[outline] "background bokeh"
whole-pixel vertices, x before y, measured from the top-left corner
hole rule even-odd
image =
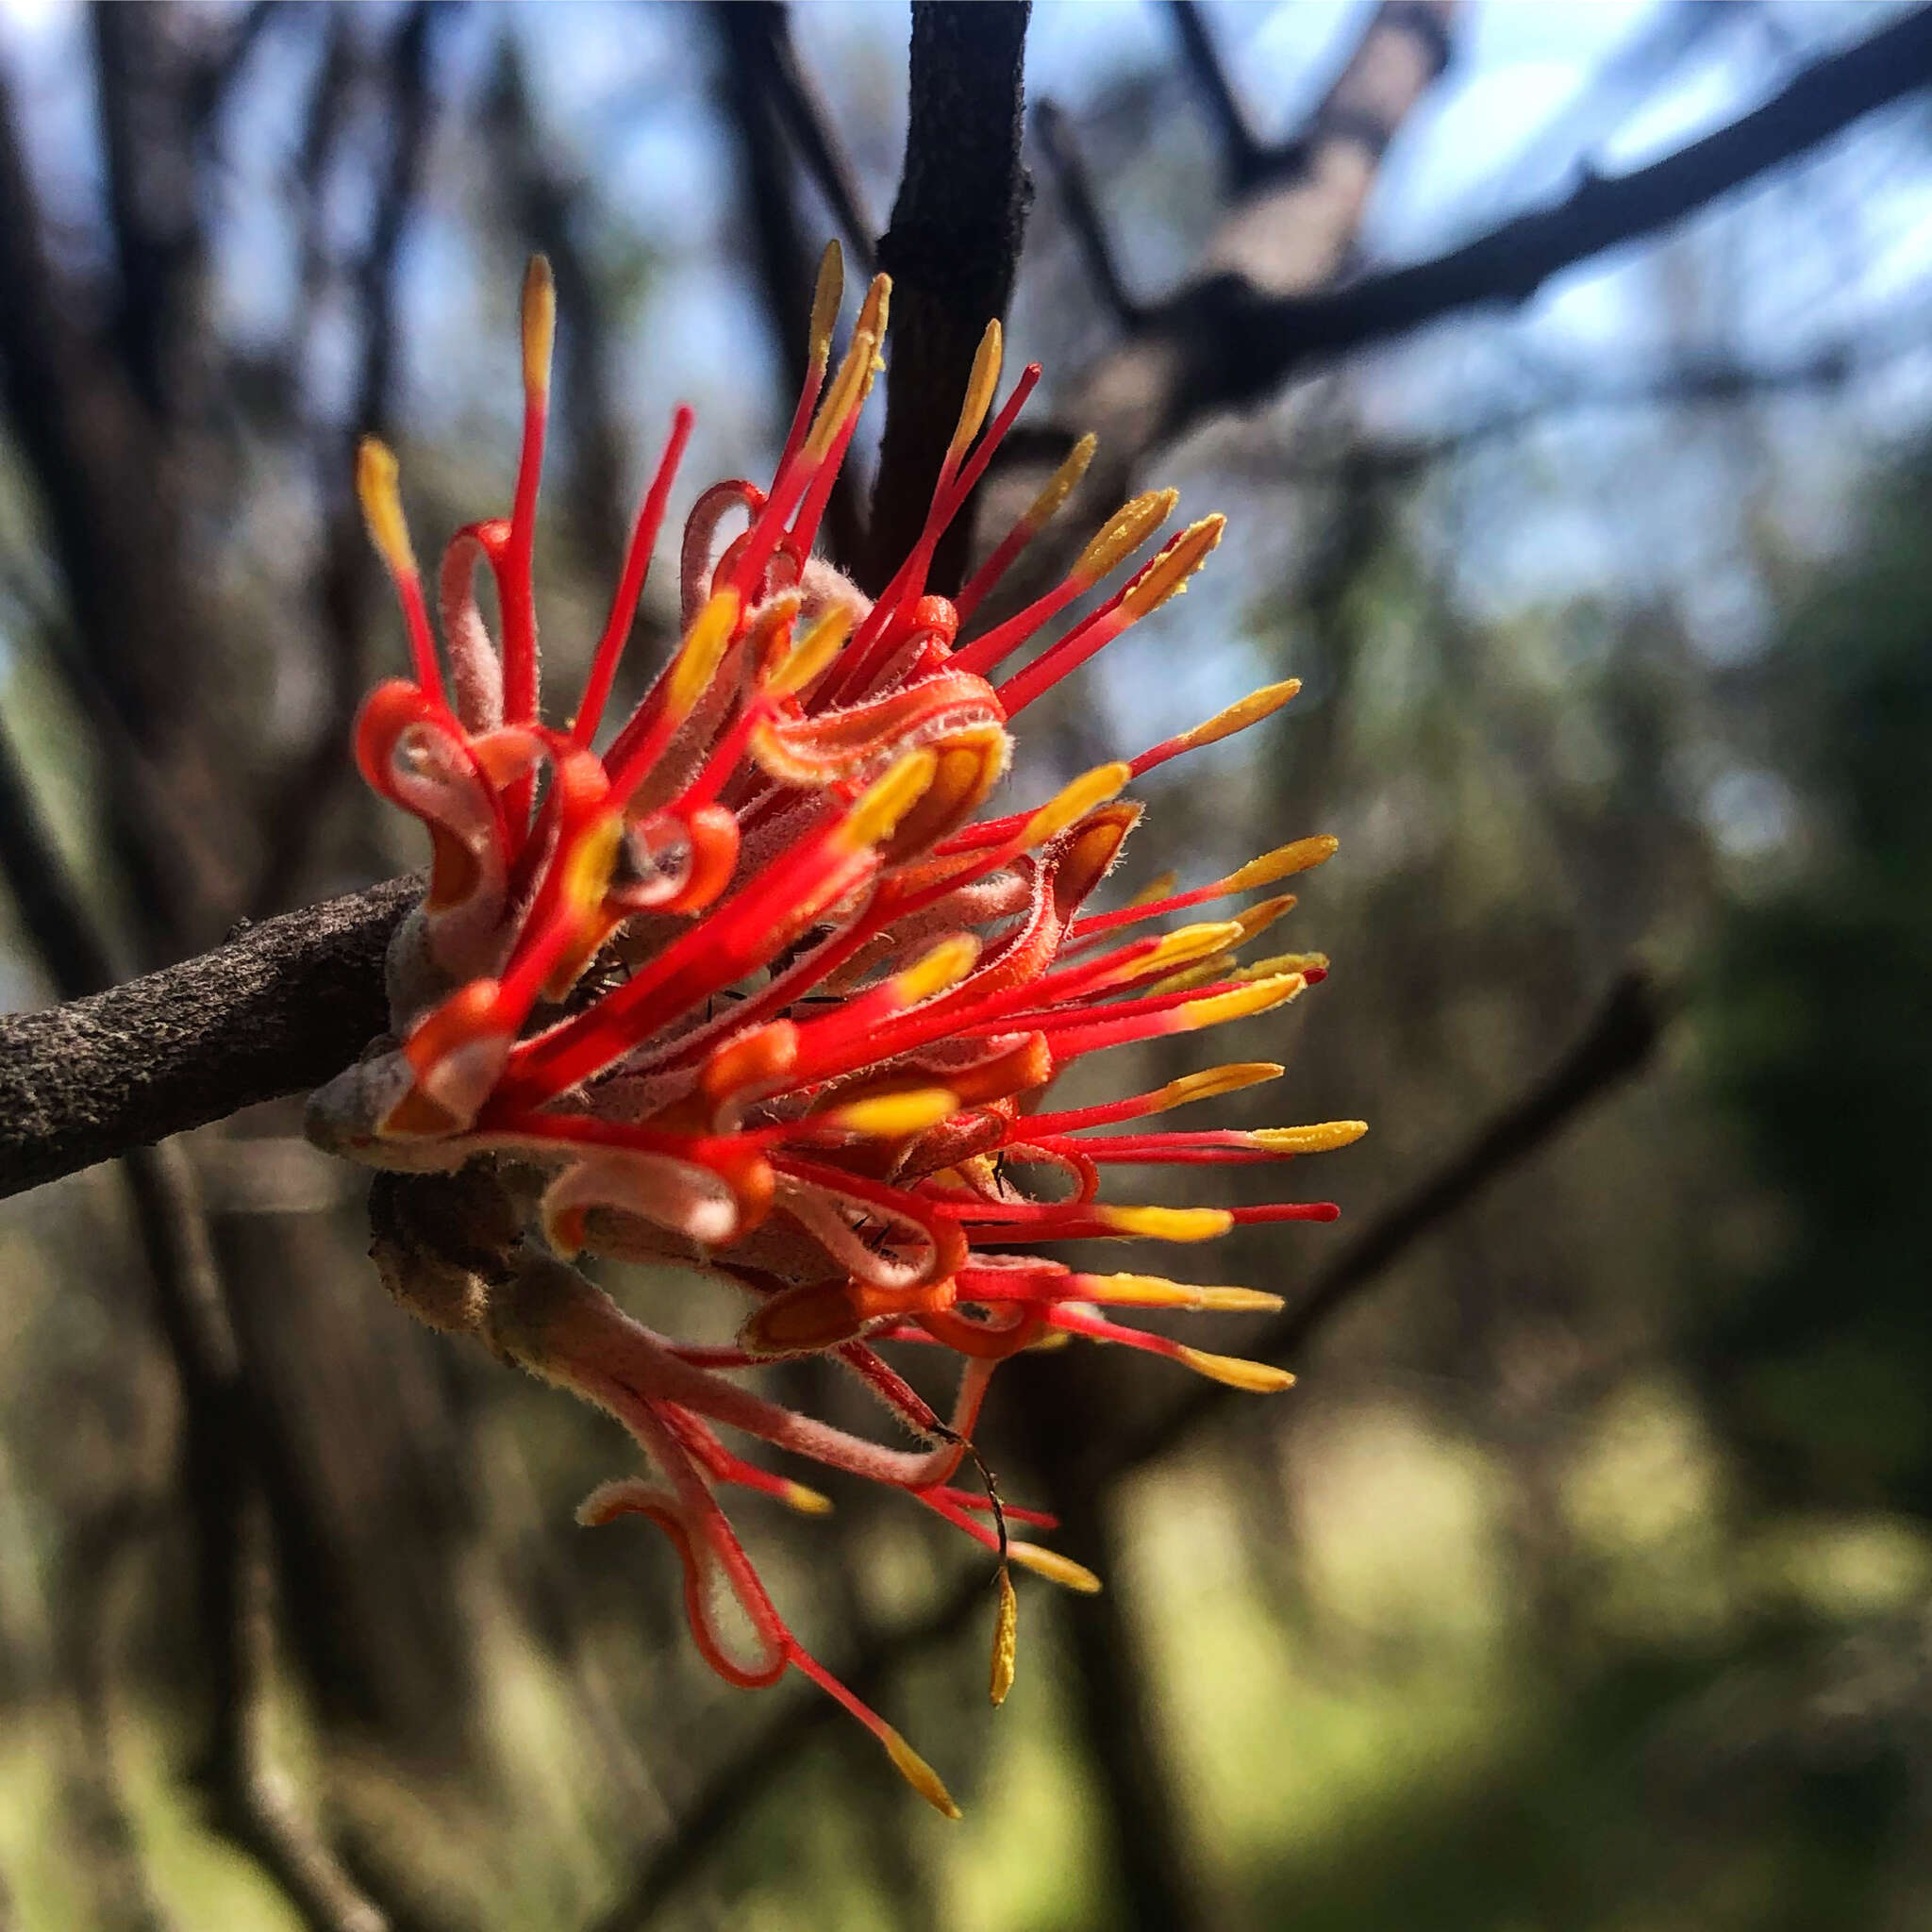
[[[1267,726],[1158,773],[1125,877],[1203,879],[1304,831],[1342,840],[1281,932],[1336,967],[1290,1014],[1247,1023],[1216,1057],[1287,1059],[1288,1081],[1224,1104],[1230,1124],[1363,1116],[1370,1138],[1308,1172],[1346,1210],[1339,1227],[1254,1228],[1213,1254],[1212,1274],[1303,1298],[1636,996],[1659,1036],[1357,1272],[1273,1401],[1229,1398],[1170,1428],[1167,1365],[1063,1351],[1002,1377],[982,1441],[1010,1499],[1055,1507],[1109,1589],[1097,1602],[1024,1587],[1018,1689],[986,1708],[984,1577],[904,1501],[837,1481],[825,1522],[737,1512],[778,1604],[941,1768],[967,1819],[933,1819],[804,1684],[744,1695],[710,1677],[682,1634],[673,1557],[645,1529],[577,1530],[574,1503],[635,1454],[612,1424],[404,1319],[365,1262],[364,1178],[306,1147],[292,1102],[190,1137],[261,1456],[276,1596],[269,1737],[291,1793],[399,1927],[1390,1928],[1710,1932],[1932,1924],[1932,122],[1915,94],[1653,240],[1582,262],[1523,305],[1472,311],[1201,416],[1138,467],[1231,526],[1207,575],[1026,721],[1016,796],[1197,721],[1258,683],[1298,675],[1303,695]],[[402,646],[347,491],[355,434],[378,425],[400,445],[420,544],[507,500],[519,411],[514,299],[525,253],[550,252],[561,290],[560,427],[538,550],[547,654],[567,689],[596,633],[626,516],[676,400],[699,411],[674,517],[708,477],[767,471],[783,427],[806,290],[772,284],[774,206],[811,258],[839,217],[748,75],[749,8],[0,7],[0,714],[13,764],[118,972],[187,956],[250,918],[391,875],[421,856],[353,782],[346,719]],[[125,1176],[101,1167],[0,1207],[0,1926],[294,1926],[287,1897],[222,1830],[195,1555],[191,1416]],[[1399,126],[1338,273],[1415,258],[1691,141],[1899,15],[1887,6],[1471,3],[1450,19],[1453,62]],[[1034,201],[1008,336],[1055,416],[1133,329],[1098,286],[1048,145],[1078,153],[1130,302],[1200,275],[1234,207],[1216,128],[1165,8],[1040,0],[1026,53]],[[810,0],[789,22],[874,234],[891,208],[907,119],[905,8]],[[1292,134],[1364,31],[1355,7],[1221,3],[1202,13],[1261,138]],[[0,897],[0,1000],[37,1006],[57,990],[28,922]],[[733,1315],[687,1283],[608,1270],[613,1292],[720,1339]],[[855,1392],[791,1367],[786,1393],[863,1424]],[[1152,1055],[1107,1076],[1125,1092],[1191,1063]]]

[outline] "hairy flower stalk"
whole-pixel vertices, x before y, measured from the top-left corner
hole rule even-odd
[[[681,544],[682,641],[641,700],[611,733],[604,719],[691,419],[682,408],[643,503],[578,712],[566,727],[543,722],[531,557],[555,309],[547,267],[533,263],[524,298],[525,440],[510,517],[458,531],[438,575],[439,653],[386,448],[366,442],[358,477],[370,530],[398,587],[415,675],[375,690],[356,726],[357,758],[375,791],[425,822],[433,856],[426,896],[390,949],[393,1034],[314,1098],[310,1130],[326,1145],[403,1173],[470,1171],[489,1204],[455,1245],[378,1240],[386,1279],[407,1305],[604,1408],[629,1429],[658,1474],[604,1485],[579,1512],[586,1524],[641,1514],[678,1552],[694,1641],[722,1676],[753,1687],[796,1668],[853,1712],[936,1807],[954,1806],[924,1760],[807,1653],[777,1613],[715,1498],[736,1485],[816,1512],[824,1498],[738,1456],[721,1427],[903,1491],[999,1556],[993,1702],[1012,1681],[1016,1612],[1008,1558],[1074,1589],[1099,1588],[1087,1571],[1008,1529],[1052,1521],[958,1485],[993,1370],[1016,1351],[1075,1336],[1152,1352],[1244,1391],[1285,1388],[1282,1370],[1193,1348],[1117,1319],[1133,1308],[1273,1308],[1275,1296],[1141,1274],[1081,1274],[1038,1251],[1074,1237],[1198,1242],[1242,1223],[1333,1219],[1329,1203],[1168,1208],[1101,1200],[1104,1167],[1276,1161],[1345,1144],[1363,1130],[1352,1122],[1255,1131],[1145,1129],[1151,1117],[1280,1074],[1277,1064],[1226,1064],[1114,1103],[1053,1111],[1043,1091],[1085,1055],[1267,1011],[1324,975],[1317,954],[1241,965],[1237,950],[1294,902],[1284,895],[1163,929],[1163,922],[1272,885],[1329,857],[1333,841],[1306,838],[1185,891],[1167,879],[1119,910],[1085,911],[1141,813],[1121,791],[1154,766],[1267,717],[1296,687],[1275,684],[1131,761],[1099,766],[1037,807],[980,816],[1008,765],[1013,715],[1182,589],[1221,538],[1218,516],[1184,527],[1027,662],[1005,667],[1158,536],[1174,492],[1140,495],[1106,524],[1058,587],[1008,620],[962,639],[961,624],[1067,494],[1092,452],[1085,441],[956,600],[926,593],[929,559],[1040,375],[1028,367],[992,420],[1002,340],[990,325],[920,540],[876,602],[812,554],[821,515],[878,368],[890,288],[874,281],[841,361],[830,360],[841,280],[836,248],[822,270],[805,391],[770,490],[734,479],[699,496]],[[751,1305],[735,1346],[689,1346],[638,1324],[569,1265],[581,1250],[702,1272]],[[731,1379],[733,1372],[805,1353],[836,1357],[898,1418],[913,1446],[882,1446],[779,1406]],[[938,1344],[960,1362],[952,1410],[936,1414],[881,1352],[897,1343]],[[499,650],[474,596],[477,567],[492,573],[503,622]],[[1047,1174],[1052,1199],[1018,1186],[1014,1167]]]

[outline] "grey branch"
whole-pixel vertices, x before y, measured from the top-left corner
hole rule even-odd
[[[390,932],[421,892],[421,881],[406,877],[248,927],[217,950],[51,1009],[0,1018],[0,1197],[10,1194],[234,1112],[256,1102],[309,1090],[350,1063],[388,1024],[381,965]]]

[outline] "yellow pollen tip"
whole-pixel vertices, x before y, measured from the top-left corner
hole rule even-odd
[[[1139,621],[1185,590],[1187,582],[1219,543],[1225,525],[1225,518],[1216,513],[1196,523],[1174,538],[1126,590],[1122,598],[1122,611],[1129,622]]]
[[[1239,968],[1234,976],[1241,980],[1251,980],[1291,973],[1305,974],[1317,970],[1325,972],[1331,963],[1327,955],[1319,952],[1280,954]]]
[[[1241,933],[1238,921],[1200,922],[1178,928],[1163,937],[1157,950],[1139,964],[1138,972],[1142,973],[1187,964],[1225,949],[1240,941]]]
[[[712,681],[733,635],[741,608],[738,591],[728,588],[713,593],[693,621],[671,670],[666,695],[667,712],[680,724],[693,709]]]
[[[580,836],[565,858],[561,896],[574,920],[583,922],[600,909],[617,858],[625,829],[622,815],[612,812],[598,820]]]
[[[934,1770],[907,1741],[895,1728],[881,1724],[880,1739],[894,1767],[911,1787],[934,1808],[950,1820],[957,1822],[963,1815]]]
[[[1016,1593],[1007,1568],[1003,1564],[998,1574],[998,1612],[991,1657],[990,1689],[991,1703],[996,1707],[1004,1704],[1014,1681],[1017,1641],[1018,1606]]]
[[[417,568],[401,503],[398,460],[386,443],[373,436],[363,436],[358,447],[357,490],[370,537],[391,575],[399,579],[414,575]]]
[[[862,405],[873,379],[873,362],[878,338],[862,325],[855,334],[807,439],[804,454],[814,462],[823,460],[853,414]]]
[[[1178,501],[1178,491],[1171,489],[1142,492],[1125,503],[1098,531],[1080,555],[1069,575],[1085,587],[1104,577],[1146,540],[1171,515]]]
[[[1306,981],[1299,974],[1288,974],[1252,982],[1191,1002],[1176,1009],[1180,1016],[1180,1030],[1194,1030],[1266,1011],[1297,996],[1305,989]]]
[[[977,961],[982,947],[976,936],[963,933],[947,937],[894,976],[896,994],[907,1006],[914,1005],[956,986]]]
[[[908,1138],[940,1124],[959,1108],[958,1095],[943,1088],[924,1088],[898,1093],[874,1096],[832,1109],[824,1118],[841,1128],[867,1136],[891,1140]]]
[[[1229,1210],[1209,1208],[1119,1207],[1102,1205],[1096,1211],[1098,1220],[1121,1234],[1180,1242],[1208,1240],[1225,1233],[1234,1224]]]
[[[1299,1126],[1257,1129],[1251,1132],[1250,1139],[1270,1151],[1288,1154],[1312,1154],[1332,1151],[1353,1143],[1368,1132],[1368,1123],[1360,1121],[1334,1121]]]
[[[1238,891],[1271,884],[1280,879],[1324,863],[1339,848],[1339,840],[1326,835],[1297,840],[1253,859],[1226,878],[1225,891]]]
[[[1241,930],[1241,943],[1244,943],[1270,926],[1295,908],[1298,902],[1294,894],[1283,894],[1257,903],[1238,915],[1237,923]]]
[[[774,694],[783,695],[802,691],[823,675],[842,649],[851,633],[855,612],[849,606],[834,605],[813,625],[773,673],[766,688]]]
[[[821,370],[829,361],[831,339],[842,292],[843,281],[842,253],[837,239],[826,243],[819,267],[811,314],[808,351],[809,360]]]
[[[1030,818],[1022,835],[1023,845],[1032,848],[1058,836],[1088,813],[1115,797],[1131,778],[1131,768],[1123,761],[1097,766],[1072,782]]]
[[[1234,954],[1224,951],[1198,964],[1167,975],[1152,983],[1146,990],[1149,994],[1158,996],[1191,991],[1212,985],[1230,977]]]
[[[1013,1540],[1007,1544],[1009,1559],[1041,1577],[1082,1594],[1099,1594],[1103,1587],[1101,1579],[1089,1569],[1058,1552],[1024,1540]]]
[[[1182,1347],[1177,1357],[1196,1373],[1230,1387],[1253,1393],[1277,1392],[1293,1385],[1295,1378],[1291,1373],[1269,1364]]]
[[[1039,531],[1055,516],[1083,477],[1097,449],[1097,438],[1091,432],[1080,438],[1020,520],[1022,527],[1029,536]]]
[[[1230,1063],[1187,1074],[1158,1090],[1148,1111],[1164,1110],[1201,1099],[1217,1096],[1281,1077],[1286,1068],[1278,1063]]]
[[[822,1516],[833,1513],[834,1507],[832,1501],[822,1493],[795,1481],[787,1480],[778,1494],[779,1499],[788,1507],[804,1515]]]
[[[841,827],[847,841],[855,846],[874,845],[886,840],[930,786],[938,769],[938,758],[930,749],[920,749],[901,757],[854,803]]]
[[[1292,699],[1302,688],[1301,680],[1292,678],[1257,690],[1182,736],[1186,748],[1193,749],[1216,742],[1267,718]]]
[[[874,347],[883,342],[887,329],[892,284],[890,275],[878,273],[870,283],[858,318],[857,328],[872,336]]]
[[[556,289],[550,263],[541,253],[531,257],[522,290],[521,323],[524,386],[528,396],[541,399],[548,396],[556,327]]]
[[[1212,1286],[1199,1289],[1195,1306],[1207,1312],[1278,1312],[1284,1306],[1283,1297],[1271,1292],[1236,1286]]]
[[[995,319],[989,321],[975,355],[951,447],[954,457],[962,456],[984,424],[997,386],[1003,359],[1003,335],[1000,323]]]
[[[1091,1299],[1104,1305],[1158,1307],[1182,1307],[1218,1312],[1277,1311],[1284,1306],[1279,1296],[1241,1287],[1204,1286],[1177,1282],[1165,1277],[1121,1274],[1095,1278]]]

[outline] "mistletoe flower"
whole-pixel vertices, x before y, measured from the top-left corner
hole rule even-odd
[[[1104,1168],[1277,1161],[1347,1143],[1358,1122],[1247,1131],[1148,1129],[1152,1117],[1280,1074],[1277,1064],[1225,1064],[1106,1105],[1055,1110],[1045,1090],[1087,1055],[1268,1011],[1324,976],[1318,954],[1239,964],[1238,951],[1294,903],[1287,894],[1220,909],[1328,858],[1335,841],[1304,838],[1190,891],[1166,880],[1118,910],[1087,910],[1141,813],[1122,792],[1147,771],[1268,716],[1297,688],[1277,683],[1127,762],[1103,764],[1031,808],[988,813],[1021,712],[1114,638],[1178,594],[1222,537],[1219,516],[1182,527],[1068,627],[1057,621],[1154,541],[1176,504],[1172,491],[1136,496],[1095,535],[1057,587],[997,625],[974,626],[978,607],[1079,478],[1093,450],[1085,441],[956,598],[928,593],[931,558],[1040,376],[1028,367],[995,414],[1001,331],[989,325],[919,541],[876,600],[813,554],[818,527],[877,369],[891,289],[874,281],[842,359],[831,365],[841,275],[835,248],[821,272],[807,383],[770,489],[732,479],[699,495],[680,548],[681,641],[617,728],[605,720],[691,418],[681,408],[641,507],[579,706],[567,726],[544,722],[531,562],[555,312],[548,268],[534,262],[523,299],[525,432],[510,516],[458,531],[438,573],[439,652],[386,449],[365,443],[358,478],[370,530],[398,587],[414,672],[372,692],[356,725],[356,756],[373,789],[425,824],[432,856],[425,899],[394,936],[387,968],[394,1034],[314,1097],[310,1129],[323,1143],[396,1172],[455,1176],[414,1194],[399,1186],[375,1251],[391,1291],[429,1322],[469,1334],[619,1419],[658,1474],[605,1485],[584,1504],[585,1523],[641,1514],[675,1546],[695,1642],[722,1676],[756,1687],[796,1668],[854,1713],[932,1804],[954,1807],[924,1760],[805,1651],[772,1604],[716,1498],[735,1485],[815,1512],[823,1497],[739,1456],[720,1429],[902,1490],[999,1557],[993,1701],[1010,1683],[1016,1614],[1008,1559],[1079,1590],[1098,1581],[1008,1525],[1052,1523],[958,1484],[993,1370],[1016,1351],[1074,1337],[1147,1351],[1254,1392],[1291,1380],[1275,1367],[1203,1351],[1121,1321],[1124,1310],[1273,1308],[1274,1296],[1140,1273],[1083,1274],[1040,1251],[1073,1238],[1203,1241],[1243,1223],[1333,1219],[1331,1204],[1163,1208],[1101,1199]],[[747,1307],[734,1346],[690,1345],[637,1323],[570,1264],[580,1252],[691,1269]],[[778,1405],[732,1374],[806,1353],[836,1357],[906,1428],[911,1446],[888,1447]],[[896,1344],[938,1345],[960,1363],[951,1412],[940,1416],[888,1359]],[[493,641],[474,594],[479,567],[493,575],[503,635]]]

